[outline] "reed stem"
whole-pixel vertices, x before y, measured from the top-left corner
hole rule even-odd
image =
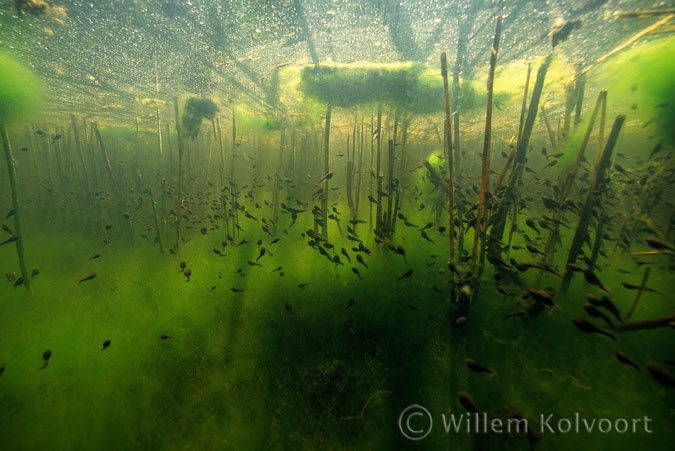
[[[175,126],[176,130],[178,153],[178,185],[176,218],[175,222],[176,238],[173,250],[174,252],[178,252],[180,240],[180,224],[183,213],[183,203],[182,199],[183,183],[183,143],[181,133],[179,111],[178,102],[178,98],[174,96],[174,107],[176,123]]]
[[[483,217],[485,199],[489,184],[490,166],[491,136],[494,77],[499,47],[502,22],[502,16],[500,15],[497,20],[493,44],[491,53],[487,83],[487,101],[484,140],[482,156],[482,170],[474,238],[471,267],[471,273],[475,271],[479,242],[484,243],[481,247],[481,255],[484,251],[485,233],[485,229]]]
[[[445,149],[448,168],[448,220],[449,242],[449,262],[454,264],[455,258],[454,215],[454,190],[452,140],[452,119],[450,111],[449,84],[448,86],[447,54],[444,51],[441,55],[441,73],[443,80],[444,88],[445,110],[445,119],[444,123],[445,135]]]
[[[3,145],[7,166],[11,189],[12,204],[13,208],[14,228],[14,233],[17,238],[15,241],[24,287],[31,293],[30,275],[27,270],[24,257],[24,243],[21,226],[20,213],[20,206],[16,173],[16,169],[10,142],[5,124],[0,123],[0,133]]]

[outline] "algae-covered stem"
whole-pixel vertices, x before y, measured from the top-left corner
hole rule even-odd
[[[181,135],[178,102],[177,95],[174,99],[174,106],[176,122],[175,126],[176,130],[178,153],[178,188],[177,199],[178,205],[177,205],[175,225],[176,231],[176,240],[174,246],[174,251],[177,252],[179,247],[180,237],[180,222],[182,214],[183,204],[182,199],[183,177],[183,143]]]
[[[587,230],[593,215],[593,206],[595,205],[598,194],[604,192],[606,179],[605,175],[608,171],[611,163],[611,156],[621,130],[623,124],[626,116],[620,115],[616,117],[601,158],[594,169],[593,181],[589,190],[586,201],[580,215],[580,219],[571,244],[561,284],[561,291],[565,292],[569,286],[573,272],[570,265],[576,262],[577,258],[582,253],[582,247],[587,235]]]
[[[10,182],[13,208],[14,226],[14,233],[17,238],[15,241],[24,285],[29,292],[31,292],[30,279],[30,275],[27,270],[24,258],[24,246],[23,237],[21,229],[20,210],[16,172],[11,146],[5,124],[0,122],[0,133],[6,158],[7,166]]]
[[[504,193],[500,198],[500,202],[497,211],[493,216],[490,237],[488,241],[488,250],[491,257],[498,259],[501,252],[500,241],[504,231],[507,215],[512,205],[516,204],[516,190],[521,177],[526,158],[529,141],[534,125],[546,75],[554,54],[549,54],[538,70],[526,119],[524,124],[521,138],[518,143],[514,157],[512,170]]]
[[[326,114],[324,140],[324,174],[328,174],[330,170],[329,163],[329,154],[330,132],[331,115],[332,109],[329,104],[326,111]],[[328,239],[328,225],[327,221],[329,182],[327,178],[324,185],[322,204],[322,239]]]
[[[381,165],[381,145],[382,123],[382,108],[380,104],[378,107],[377,123],[375,132],[376,134],[376,166],[375,171],[377,196],[376,197],[376,210],[375,227],[376,235],[381,235],[382,231],[382,213],[381,209],[382,199],[382,186]]]
[[[485,228],[483,216],[486,193],[489,185],[490,163],[492,114],[493,94],[494,77],[499,47],[502,22],[501,14],[497,19],[494,38],[489,65],[489,69],[487,83],[487,100],[484,141],[482,157],[482,166],[481,181],[476,219],[472,257],[471,272],[475,272],[477,253],[480,240],[481,244],[481,255],[484,255]]]
[[[574,99],[574,105],[575,111],[574,124],[575,126],[579,124],[581,120],[581,113],[584,97],[585,92],[586,76],[580,63],[577,67],[575,78]]]
[[[452,142],[452,123],[450,111],[450,105],[448,79],[447,66],[447,55],[444,51],[441,55],[441,74],[443,79],[445,103],[445,138],[446,156],[448,164],[448,219],[449,241],[449,262],[453,264],[455,259],[454,238],[454,221],[453,210],[454,206],[453,167]]]
[[[602,90],[599,94],[593,111],[591,115],[590,122],[582,141],[575,160],[568,175],[563,189],[559,197],[559,202],[564,203],[568,196],[580,165],[598,114],[601,106],[605,101],[606,97],[606,90]],[[552,254],[552,247],[554,239],[558,231],[558,225],[562,216],[562,212],[558,212],[554,215],[549,236],[544,251],[547,261],[550,261]]]

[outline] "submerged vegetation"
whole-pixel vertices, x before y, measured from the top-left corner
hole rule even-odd
[[[181,119],[181,126],[184,131],[187,138],[192,139],[196,138],[199,132],[199,129],[203,119],[213,120],[216,114],[219,110],[218,106],[211,100],[202,98],[191,97],[186,100]]]
[[[419,23],[406,13],[407,1],[387,6],[371,1],[324,11],[296,0],[286,9],[256,2],[224,16],[211,1],[199,7],[152,1],[142,15],[125,2],[115,16],[154,30],[145,36],[154,46],[141,65],[152,77],[121,90],[116,70],[85,71],[86,82],[61,92],[53,88],[74,75],[41,69],[49,87],[45,114],[23,114],[2,134],[15,152],[7,161],[14,197],[0,194],[0,304],[0,448],[5,449],[417,449],[500,450],[667,449],[675,438],[672,426],[675,374],[671,341],[675,310],[668,295],[675,268],[675,171],[672,135],[672,37],[644,35],[634,48],[619,49],[627,31],[608,36],[607,50],[620,49],[603,60],[585,47],[577,53],[581,33],[594,33],[593,25],[575,15],[602,13],[593,5],[540,34],[535,16],[519,23],[520,5],[507,12],[488,2],[472,2],[470,8],[438,7]],[[338,36],[363,17],[371,28],[374,16],[389,27],[391,40],[363,47],[371,62],[331,62],[340,53]],[[9,71],[0,90],[0,122],[31,103],[30,75]],[[187,45],[179,78],[169,76],[175,65],[163,46],[182,31],[173,22],[189,27],[190,41],[209,48],[209,53]],[[451,12],[461,19],[456,56],[433,49],[444,46]],[[434,427],[419,441],[423,416],[401,416],[413,404],[428,409]],[[256,51],[234,52],[247,32],[261,42]],[[496,419],[506,426],[527,423],[529,430],[487,431]],[[3,101],[3,86],[17,86],[20,94]],[[418,26],[425,31],[415,43],[405,42]],[[258,20],[267,14],[280,23],[276,29]],[[180,79],[192,70],[205,84]],[[543,47],[527,47],[531,35],[545,42]],[[68,20],[87,16],[74,5]],[[233,25],[234,16],[257,22]],[[317,10],[326,24],[316,32]],[[388,63],[406,55],[416,61]],[[47,20],[22,14],[16,20]],[[565,431],[579,419],[579,432]]]

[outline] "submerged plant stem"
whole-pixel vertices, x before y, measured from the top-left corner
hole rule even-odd
[[[14,232],[17,236],[16,243],[17,252],[19,260],[23,283],[29,293],[31,292],[30,279],[30,274],[28,273],[24,258],[24,245],[20,219],[20,210],[16,172],[11,146],[5,124],[0,123],[0,133],[2,141],[7,164],[8,173],[10,181],[12,199],[14,223]]]

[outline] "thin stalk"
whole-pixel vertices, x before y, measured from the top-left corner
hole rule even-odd
[[[503,235],[507,217],[509,211],[516,200],[516,190],[521,177],[526,157],[529,141],[537,114],[543,86],[548,68],[552,60],[553,55],[549,54],[539,69],[533,90],[526,121],[525,121],[521,138],[518,143],[515,155],[513,161],[513,169],[504,193],[500,198],[500,202],[498,208],[491,221],[492,225],[488,247],[489,255],[493,262],[498,262],[500,258],[501,248],[500,242]]]
[[[565,292],[569,286],[572,276],[572,270],[570,265],[575,263],[578,257],[581,253],[583,244],[592,215],[594,205],[599,193],[603,192],[605,188],[605,179],[604,175],[608,172],[611,161],[611,155],[615,146],[623,124],[625,120],[625,116],[619,115],[615,120],[601,159],[598,165],[595,166],[593,179],[596,183],[590,187],[586,201],[582,210],[569,252],[561,285],[561,291]],[[602,183],[598,182],[602,179]]]
[[[675,314],[671,314],[663,317],[652,318],[636,321],[625,323],[616,324],[615,327],[618,332],[633,331],[638,330],[651,329],[670,326],[675,320]]]
[[[393,231],[391,227],[392,223],[394,184],[394,155],[395,147],[394,140],[390,139],[388,142],[388,187],[387,192],[388,196],[387,201],[387,205],[386,218],[384,222],[384,233],[387,238],[391,238]]]
[[[326,112],[326,117],[324,139],[324,174],[328,174],[330,170],[329,161],[329,153],[331,116],[332,110],[331,106],[329,105]],[[328,204],[329,184],[329,180],[324,181],[324,187],[322,203],[322,239],[328,239]]]
[[[285,134],[286,122],[284,118],[281,126],[280,135],[278,170],[275,179],[272,203],[273,204],[272,235],[276,236],[278,227],[279,207],[280,202],[281,182],[284,177],[284,162]]]
[[[106,150],[103,140],[96,122],[92,122],[92,127],[100,147],[102,155],[107,173],[111,182],[114,182],[115,178],[113,174],[112,169],[111,163]]]
[[[566,182],[558,201],[562,203],[567,199],[581,162],[599,111],[606,98],[606,90],[602,90],[599,94],[593,111],[591,117],[590,122],[579,149],[574,163],[567,177]],[[547,259],[550,259],[553,242],[558,232],[558,226],[563,215],[561,210],[554,215],[551,228],[544,252],[547,256]]]
[[[552,128],[547,115],[546,112],[545,107],[542,105],[540,109],[548,134],[549,140],[552,147],[554,150],[557,146],[557,144],[556,135]]]
[[[376,213],[375,224],[376,222],[375,232],[377,236],[382,236],[382,211],[381,206],[382,180],[383,178],[381,174],[381,145],[382,123],[382,111],[381,106],[378,109],[376,136],[376,150],[377,154],[376,159],[376,171],[375,175],[376,179]]]
[[[161,236],[158,216],[157,214],[155,201],[152,189],[151,187],[148,187],[148,191],[150,198],[153,213],[154,223],[156,231],[156,234],[161,254],[164,255],[163,245]]]
[[[24,257],[24,242],[21,228],[20,213],[20,205],[18,192],[18,188],[15,165],[11,146],[5,124],[0,123],[0,132],[7,164],[8,173],[10,181],[14,223],[14,234],[16,238],[15,242],[24,286],[31,294],[30,274],[28,273]]]
[[[347,139],[347,147],[346,151],[347,159],[346,182],[346,191],[349,211],[349,215],[350,219],[355,219],[355,211],[353,193],[353,157],[351,152],[350,154],[350,137],[348,134]],[[352,136],[355,137],[355,129]],[[354,143],[351,147],[356,147]]]
[[[651,267],[647,266],[644,273],[643,278],[634,300],[629,310],[623,319],[626,321],[631,317],[637,305],[645,287],[650,273]]]
[[[487,82],[487,101],[485,125],[484,141],[482,157],[482,170],[474,238],[471,267],[471,272],[475,272],[477,254],[478,254],[479,241],[484,243],[485,239],[485,227],[483,219],[484,203],[489,184],[490,167],[491,133],[494,77],[500,41],[502,18],[501,14],[497,19],[494,38],[489,65],[489,70]],[[482,246],[481,255],[484,251],[484,246]]]
[[[528,63],[527,73],[526,78],[523,97],[521,107],[521,111],[519,121],[519,125],[517,138],[516,143],[520,142],[527,110],[527,99],[531,74],[531,63]]]
[[[180,224],[183,211],[182,190],[183,192],[183,143],[181,135],[180,124],[178,101],[178,97],[174,97],[174,107],[176,122],[175,126],[176,130],[178,153],[178,185],[176,218],[175,222],[176,236],[174,247],[174,252],[178,252],[180,240]]]
[[[365,126],[363,117],[359,129],[359,161],[356,168],[356,173],[358,176],[356,188],[355,201],[355,210],[353,219],[357,219],[359,209],[362,178],[363,159],[364,157],[365,139],[364,128]]]
[[[587,72],[595,64],[597,64],[605,60],[616,53],[628,47],[641,38],[651,33],[661,27],[669,23],[675,16],[675,14],[669,14],[650,26],[637,33],[609,52],[600,57],[592,64],[584,68],[583,72]]]
[[[226,229],[226,233],[230,234],[229,221],[229,216],[227,213],[227,199],[225,195],[225,178],[224,149],[222,137],[222,134],[218,117],[216,117],[216,127],[218,138],[218,143],[220,158],[222,164],[220,178],[221,182],[219,190],[221,202],[221,209],[225,222]]]
[[[443,80],[444,88],[445,110],[445,119],[444,123],[445,133],[445,149],[448,166],[448,220],[449,242],[449,262],[454,264],[455,256],[454,221],[454,193],[453,166],[452,143],[452,120],[450,112],[450,105],[447,66],[447,55],[444,51],[441,55],[441,73]]]

